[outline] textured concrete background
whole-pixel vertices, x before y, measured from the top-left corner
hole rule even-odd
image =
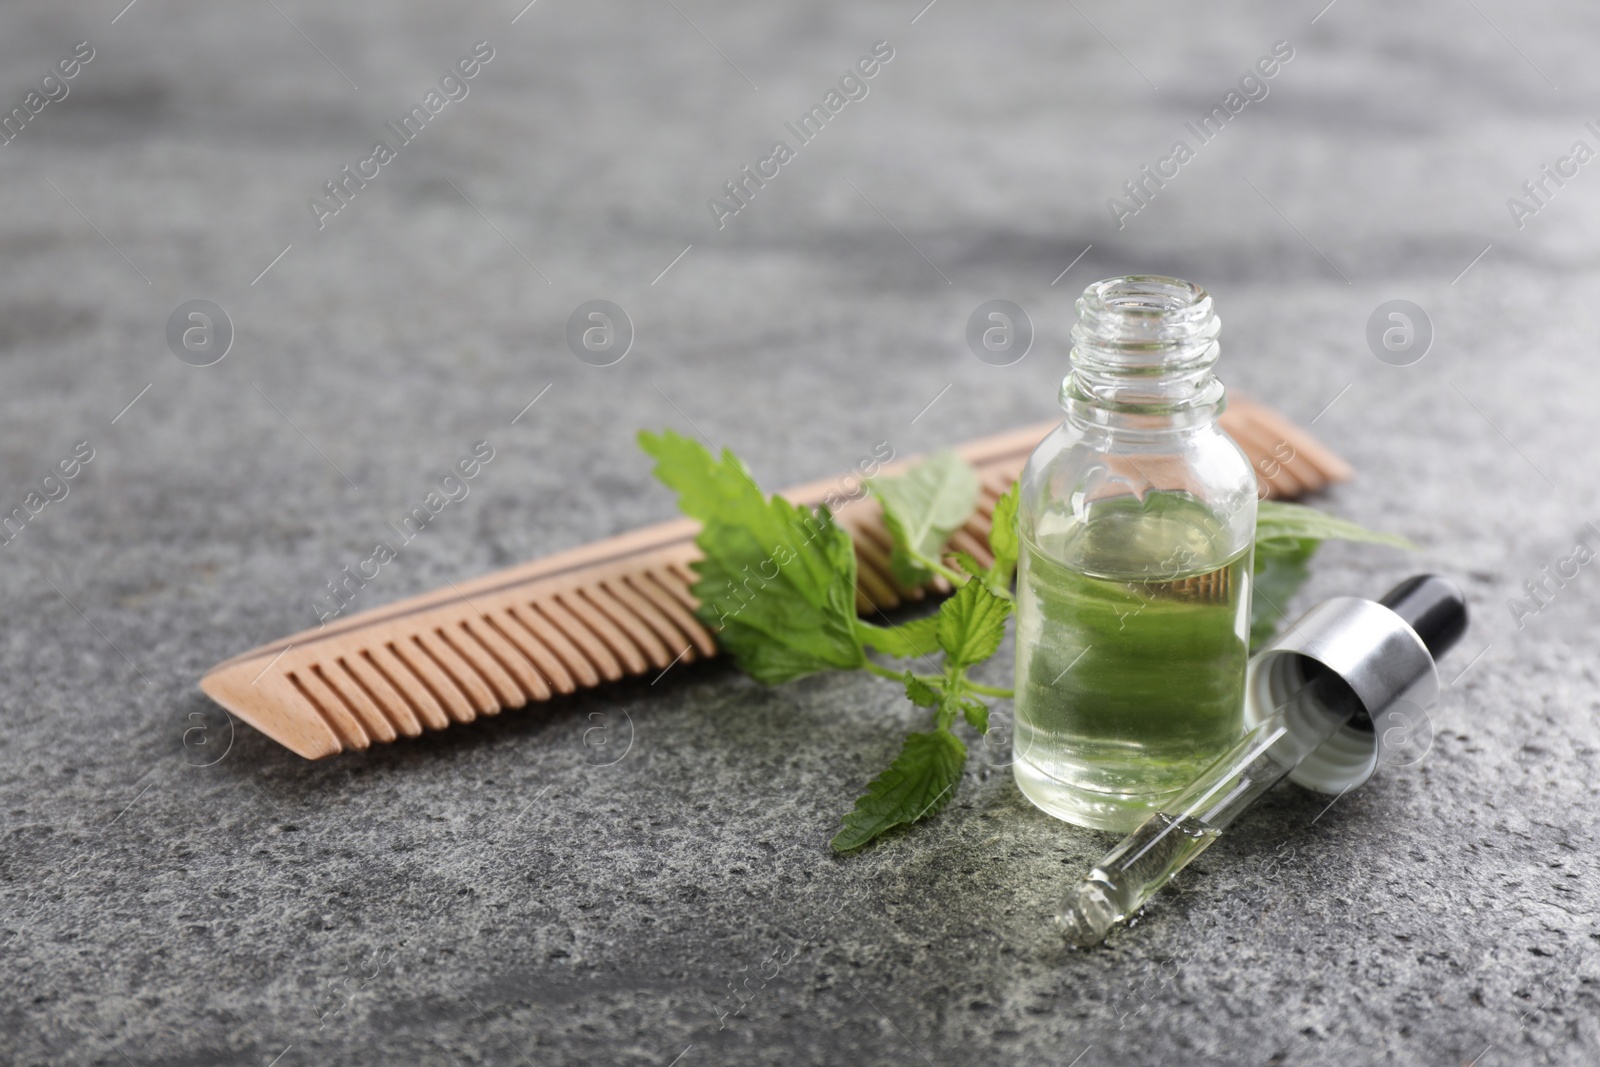
[[[1598,1057],[1596,574],[1587,566],[1519,629],[1506,603],[1600,516],[1594,449],[1600,163],[1583,167],[1518,229],[1505,201],[1592,131],[1600,15],[1592,5],[1470,0],[1231,5],[923,2],[747,5],[699,0],[623,3],[312,4],[10,3],[0,15],[0,105],[9,110],[82,39],[96,57],[0,154],[0,508],[9,512],[82,440],[95,450],[87,469],[0,552],[9,623],[0,630],[0,1061],[22,1064],[1117,1064],[1592,1064]],[[739,450],[771,487],[844,470],[886,438],[903,455],[1052,415],[1075,292],[1094,278],[1136,270],[1181,274],[1211,287],[1225,321],[1222,377],[1315,428],[1362,472],[1321,505],[1417,541],[1419,553],[1335,545],[1295,607],[1335,593],[1375,594],[1416,568],[1456,575],[1474,598],[1476,625],[1448,662],[1431,751],[1336,803],[1285,788],[1102,952],[1065,953],[1044,922],[1062,886],[1109,843],[1029,809],[997,754],[974,761],[957,803],[930,825],[843,860],[825,848],[839,815],[917,717],[887,682],[828,676],[765,691],[718,664],[315,765],[226,720],[194,684],[214,661],[314,622],[309,600],[480,438],[498,452],[475,486],[365,592],[369,606],[669,516],[673,506],[631,441],[638,426],[692,428]],[[719,232],[704,203],[882,38],[896,55],[855,102]],[[495,54],[470,88],[320,232],[305,203],[482,39]],[[1295,55],[1254,102],[1119,232],[1105,204],[1282,39]],[[638,331],[629,357],[606,369],[578,362],[562,341],[568,313],[595,297],[623,305]],[[997,369],[965,350],[966,316],[991,297],[1021,303],[1039,333],[1027,359]],[[1363,337],[1371,312],[1396,297],[1425,307],[1436,333],[1426,359],[1401,368],[1376,360]],[[202,370],[173,357],[164,323],[188,299],[217,301],[237,329],[230,355]]]

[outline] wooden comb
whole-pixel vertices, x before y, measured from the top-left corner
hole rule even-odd
[[[714,636],[693,615],[697,523],[680,518],[335,621],[236,656],[212,669],[199,682],[204,692],[231,712],[303,757],[313,759],[435,730],[629,676],[664,673],[674,665],[716,655]],[[1351,477],[1349,466],[1305,432],[1259,404],[1235,396],[1220,421],[1255,464],[1266,495],[1293,497]],[[941,578],[924,590],[899,587],[888,565],[892,542],[875,499],[862,497],[839,509],[835,518],[851,534],[858,556],[857,609],[875,614],[950,588]],[[994,504],[1014,480],[1035,445],[1056,423],[1045,423],[968,443],[957,449],[981,474],[980,508],[950,543],[988,565],[987,536]],[[837,478],[803,485],[782,494],[797,504],[815,505],[839,488]],[[885,467],[885,473],[903,470],[910,460]]]

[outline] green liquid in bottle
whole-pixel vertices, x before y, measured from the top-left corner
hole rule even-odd
[[[1014,773],[1022,790],[1041,808],[1069,821],[1101,829],[1130,831],[1225,752],[1242,733],[1243,681],[1248,654],[1250,546],[1221,559],[1216,546],[1229,541],[1222,522],[1208,509],[1183,492],[1150,492],[1141,500],[1128,495],[1091,504],[1085,522],[1058,515],[1042,519],[1033,539],[1024,538],[1018,581],[1019,610]],[[1050,518],[1065,525],[1052,531]]]

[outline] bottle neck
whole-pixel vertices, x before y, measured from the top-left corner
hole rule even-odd
[[[1224,390],[1212,370],[1220,351],[1217,339],[1221,326],[1209,295],[1198,286],[1173,278],[1134,276],[1096,282],[1078,300],[1071,355],[1072,370],[1063,381],[1060,398],[1070,420],[1079,424],[1157,431],[1204,425],[1215,420],[1224,406]]]

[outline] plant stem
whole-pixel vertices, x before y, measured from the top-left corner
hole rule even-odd
[[[919,555],[913,557],[919,562],[947,580],[956,588],[964,586],[971,576],[964,572],[948,567],[941,560]]]
[[[903,682],[906,671],[893,669],[882,665],[868,658],[865,662],[865,669],[872,674],[899,682]],[[938,688],[943,686],[947,679],[942,675],[912,675],[918,680]]]
[[[897,680],[903,680],[903,673],[894,670],[877,663],[869,658],[865,660],[865,669],[870,673],[886,678]]]
[[[965,684],[967,688],[975,692],[991,696],[1005,698],[1014,698],[1014,689],[1004,689],[986,685],[968,679]]]
[[[952,685],[961,685],[963,680],[958,677],[954,683],[947,674],[913,674],[912,677],[938,691],[944,691]],[[869,673],[899,682],[904,682],[906,671],[897,671],[870,660],[866,661],[865,668]],[[990,690],[998,694],[997,690]],[[1005,695],[1010,695],[1008,690]]]

